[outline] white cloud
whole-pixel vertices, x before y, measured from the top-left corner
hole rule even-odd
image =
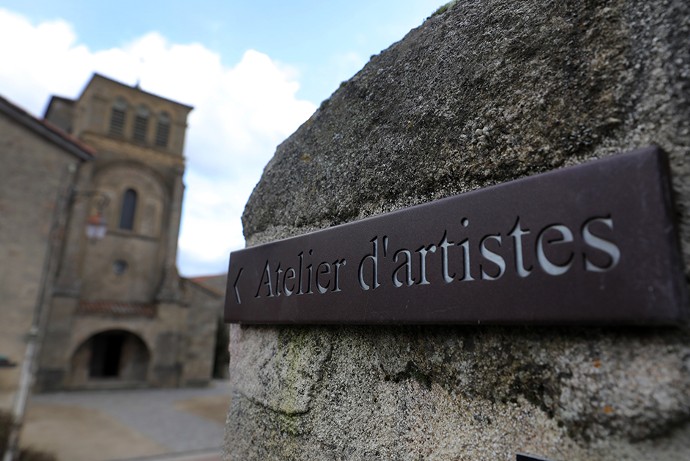
[[[312,114],[316,107],[313,103],[297,99],[298,75],[295,69],[276,62],[266,55],[254,50],[247,50],[238,63],[231,67],[224,66],[220,56],[199,44],[174,44],[156,32],[151,32],[119,48],[94,51],[80,43],[72,27],[61,19],[35,25],[21,16],[0,8],[0,55],[0,92],[8,99],[39,115],[51,93],[75,98],[94,71],[129,84],[139,81],[143,89],[196,107],[190,116],[186,147],[187,165],[185,203],[179,247],[181,272],[186,275],[221,272],[226,269],[228,252],[243,245],[240,217],[244,204],[276,146]]]

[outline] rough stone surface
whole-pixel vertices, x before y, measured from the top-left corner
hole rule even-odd
[[[249,246],[310,231],[650,144],[660,145],[670,156],[686,270],[690,267],[690,4],[686,1],[523,1],[456,1],[373,59],[323,103],[313,117],[279,147],[247,205],[243,220]],[[514,460],[516,451],[532,453],[558,460],[690,460],[690,330],[687,325],[670,328],[347,327],[233,327],[230,341],[233,396],[226,427],[225,458],[237,460]]]

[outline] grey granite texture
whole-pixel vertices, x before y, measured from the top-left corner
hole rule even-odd
[[[686,274],[690,265],[690,4],[685,0],[653,1],[483,1],[456,1],[376,57],[337,90],[301,128],[279,146],[246,206],[243,222],[248,245],[259,244],[636,148],[656,143],[669,153]],[[233,396],[226,427],[225,457],[235,460],[514,460],[516,452],[528,452],[558,460],[690,460],[690,330],[686,324],[674,327],[541,328],[503,327],[231,327],[231,381]]]

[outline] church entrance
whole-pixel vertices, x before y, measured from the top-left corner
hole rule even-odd
[[[122,331],[114,331],[110,332],[105,332],[94,336],[91,340],[91,357],[89,369],[89,376],[92,378],[115,378],[119,377],[123,345],[125,341],[127,333]]]
[[[150,358],[150,354],[146,345],[140,337],[130,332],[123,330],[109,330],[93,335],[81,344],[74,354],[72,360],[72,384],[79,387],[84,386],[111,384],[115,385],[124,384],[133,384],[145,382]]]

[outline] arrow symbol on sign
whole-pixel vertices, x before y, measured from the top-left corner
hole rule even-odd
[[[239,293],[237,286],[241,275],[243,271],[243,268],[240,268],[240,269],[237,276],[233,286],[235,292],[235,296],[238,304],[241,304],[241,301]]]

